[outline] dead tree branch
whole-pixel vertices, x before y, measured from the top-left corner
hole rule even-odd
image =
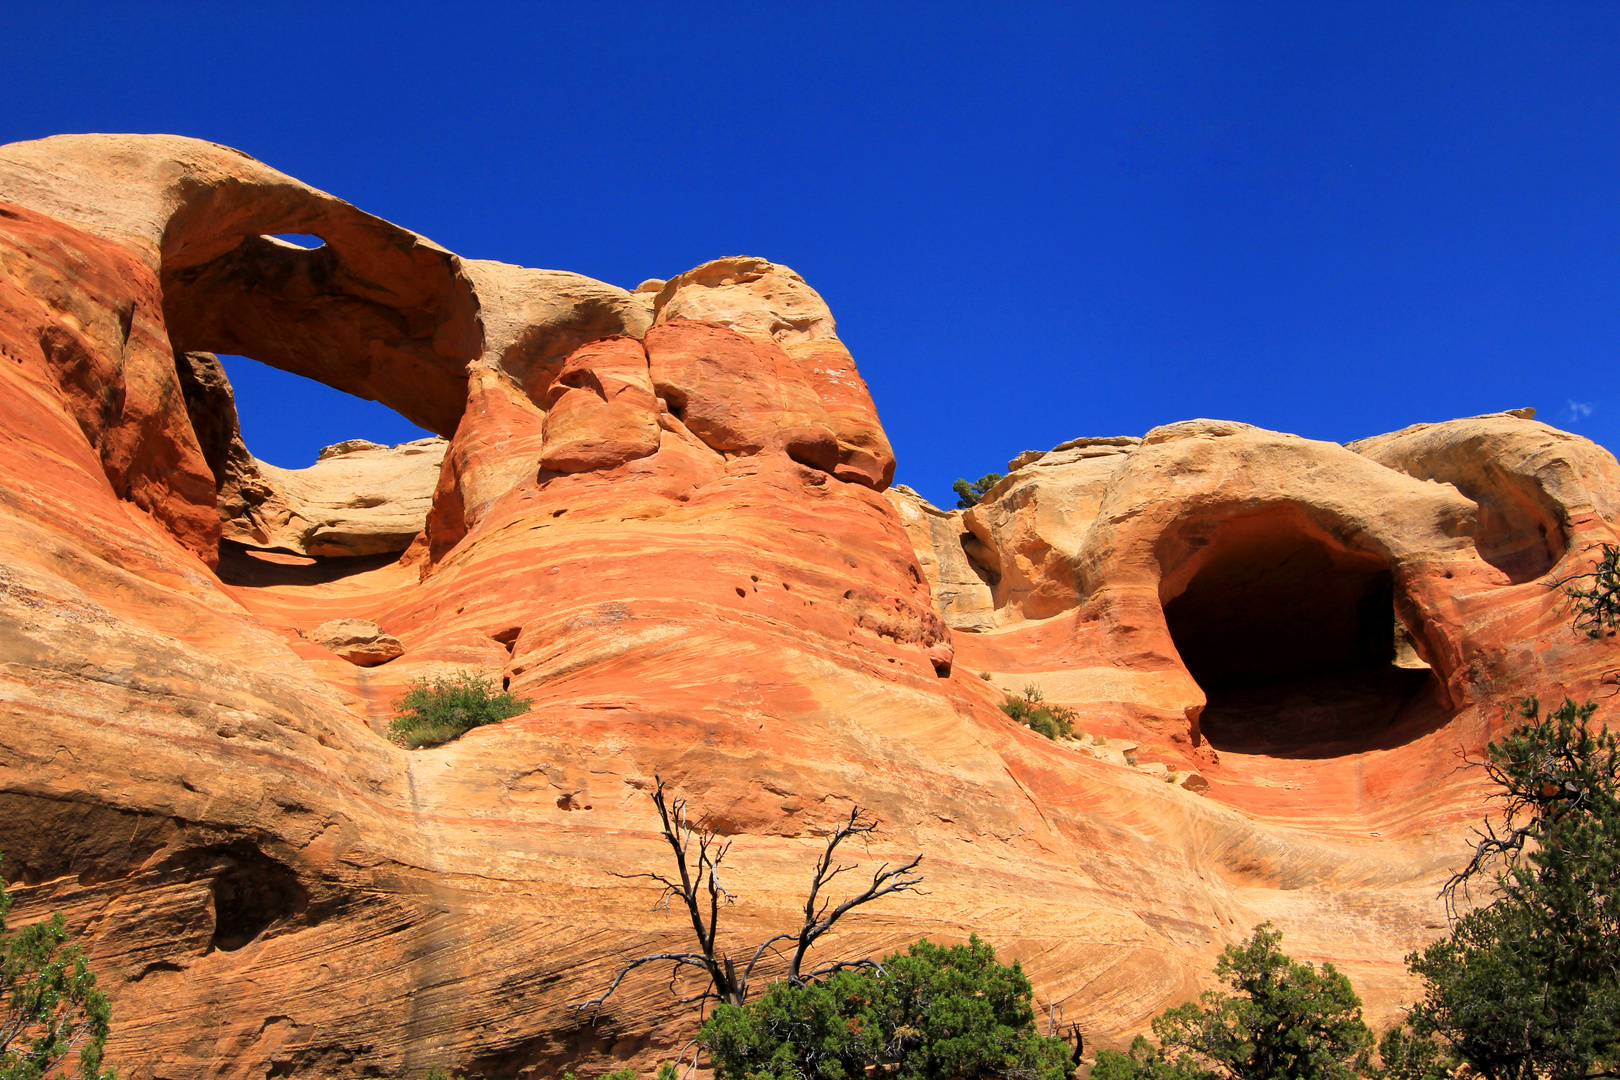
[[[801,976],[801,968],[808,949],[845,914],[857,907],[893,893],[916,891],[922,880],[922,875],[913,872],[923,858],[920,854],[903,865],[891,868],[886,862],[875,871],[868,887],[829,910],[829,902],[820,898],[821,890],[840,874],[855,869],[854,865],[833,866],[834,856],[839,844],[849,837],[873,833],[877,826],[877,820],[867,817],[859,806],[851,810],[849,819],[830,833],[825,849],[816,865],[804,905],[804,921],[797,935],[797,944],[789,964],[787,979],[798,985],[808,978],[819,978],[845,967],[866,965],[864,961],[842,961],[816,969],[807,976]]]
[[[822,893],[837,876],[856,869],[856,864],[835,864],[837,847],[851,836],[865,836],[877,830],[878,822],[858,806],[828,835],[826,845],[815,866],[804,906],[804,919],[797,932],[772,935],[742,954],[748,957],[742,966],[716,946],[721,909],[736,899],[722,884],[721,868],[731,846],[701,819],[690,820],[685,798],[667,799],[663,779],[655,776],[656,787],[651,797],[659,816],[661,834],[671,852],[676,873],[641,872],[613,875],[628,880],[645,878],[661,887],[655,911],[678,897],[688,916],[698,951],[656,953],[625,960],[604,993],[572,1007],[593,1010],[593,1016],[633,970],[660,962],[671,963],[671,990],[682,968],[700,969],[708,979],[702,991],[677,1003],[700,1005],[710,1000],[740,1006],[745,1002],[755,968],[767,954],[781,954],[778,943],[795,942],[785,978],[798,985],[841,969],[874,965],[868,960],[837,961],[803,974],[802,969],[808,951],[848,912],[882,897],[903,892],[919,893],[921,854],[901,865],[881,864],[864,890],[835,904]]]

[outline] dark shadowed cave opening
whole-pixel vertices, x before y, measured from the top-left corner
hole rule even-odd
[[[213,947],[222,951],[234,951],[256,938],[271,926],[303,912],[308,903],[308,896],[294,872],[284,864],[266,855],[251,843],[238,842],[212,852],[215,868],[211,883],[215,927],[212,939]]]
[[[1395,584],[1391,569],[1381,558],[1332,546],[1284,518],[1271,516],[1227,522],[1213,542],[1214,551],[1184,590],[1164,607],[1170,634],[1186,667],[1209,699],[1199,722],[1200,733],[1215,749],[1283,756],[1331,756],[1404,740],[1440,708],[1430,670],[1416,655],[1395,613]]]

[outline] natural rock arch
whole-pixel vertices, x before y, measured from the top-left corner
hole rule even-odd
[[[161,280],[164,318],[173,350],[237,353],[391,407],[422,427],[449,437],[466,404],[466,364],[480,353],[483,337],[476,296],[455,255],[417,234],[375,217],[225,146],[176,136],[68,135],[6,146],[0,160],[0,197],[18,201],[103,235],[141,243]],[[274,238],[278,233],[318,236],[323,245],[311,249]],[[111,171],[125,181],[110,191],[104,178]]]

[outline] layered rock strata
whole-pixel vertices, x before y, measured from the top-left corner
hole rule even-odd
[[[826,305],[796,273],[759,259],[723,259],[630,292],[575,275],[468,261],[224,147],[166,136],[71,136],[0,147],[0,543],[0,847],[23,921],[63,909],[115,1002],[110,1059],[126,1077],[418,1075],[433,1063],[484,1076],[528,1076],[666,1057],[692,1030],[659,978],[628,984],[592,1026],[567,1006],[602,989],[622,955],[683,946],[687,930],[623,872],[664,866],[646,794],[661,776],[736,845],[728,948],[791,924],[820,830],[860,804],[885,825],[863,861],[923,853],[930,894],[853,919],[834,947],[850,955],[977,931],[1032,972],[1041,1004],[1061,1005],[1094,1046],[1118,1044],[1162,1007],[1197,993],[1219,948],[1272,918],[1295,955],[1340,964],[1384,1019],[1411,995],[1400,958],[1444,923],[1435,894],[1481,808],[1479,778],[1454,771],[1452,752],[1499,731],[1498,702],[1523,692],[1591,694],[1617,646],[1575,638],[1550,582],[1613,537],[1614,460],[1590,443],[1512,416],[1402,433],[1350,449],[1229,423],[1195,420],[1130,440],[1083,441],[1024,463],[965,521],[889,491],[894,455]],[[237,352],[388,404],[447,440],[422,529],[407,551],[322,555],[222,539],[245,467],[189,353]],[[480,671],[532,702],[528,713],[436,749],[410,753],[381,738],[393,699],[418,675]],[[1085,743],[1054,743],[1006,719],[996,702],[1028,680],[1084,713]],[[394,658],[363,668],[321,642],[398,640]],[[1226,687],[1224,643],[1251,639],[1261,660]],[[1394,665],[1396,618],[1426,667]],[[1491,447],[1493,465],[1476,469],[1461,446]],[[322,237],[316,250],[274,240],[291,231]],[[1300,704],[1298,685],[1332,690]]]

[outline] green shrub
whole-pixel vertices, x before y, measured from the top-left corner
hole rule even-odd
[[[393,706],[395,716],[388,728],[390,739],[410,748],[436,746],[456,738],[475,727],[497,722],[522,714],[531,703],[502,690],[497,691],[488,675],[464,672],[433,678],[421,677],[412,682],[406,692]]]
[[[1263,923],[1244,944],[1226,947],[1214,970],[1235,993],[1204,992],[1200,1003],[1185,1003],[1154,1018],[1151,1025],[1162,1049],[1138,1036],[1128,1053],[1099,1050],[1092,1080],[1352,1080],[1366,1063],[1373,1036],[1361,1018],[1361,1003],[1347,978],[1327,963],[1318,971],[1313,965],[1292,960],[1278,949],[1282,934]]]
[[[1516,708],[1521,723],[1486,749],[1484,761],[1475,762],[1496,785],[1501,815],[1478,832],[1471,860],[1448,884],[1449,896],[1471,884],[1488,885],[1493,900],[1453,919],[1450,934],[1408,957],[1409,968],[1424,981],[1424,994],[1411,1012],[1411,1025],[1420,1035],[1437,1034],[1481,1077],[1580,1077],[1620,1072],[1620,738],[1605,726],[1594,732],[1589,724],[1597,706],[1568,699],[1544,715],[1533,697]]]
[[[1408,1025],[1389,1028],[1379,1042],[1379,1064],[1365,1070],[1364,1075],[1373,1080],[1451,1080],[1458,1075],[1460,1062],[1451,1048],[1433,1036],[1417,1036]]]
[[[1029,981],[1016,961],[1010,966],[996,962],[994,949],[974,936],[967,945],[940,947],[925,940],[887,958],[876,970],[839,971],[822,982],[774,982],[760,999],[743,1006],[719,1005],[700,1031],[699,1042],[710,1054],[719,1080],[860,1080],[869,1073],[894,1080],[974,1080],[991,1077],[1025,1080],[1064,1080],[1073,1069],[1069,1048],[1059,1039],[1041,1036],[1036,1029]]]
[[[1592,571],[1572,575],[1550,584],[1561,587],[1572,602],[1574,611],[1573,627],[1592,638],[1613,637],[1620,626],[1620,547],[1602,543],[1600,556]],[[1588,586],[1583,588],[1574,583],[1582,581],[1589,582]]]
[[[1083,735],[1073,727],[1077,713],[1072,709],[1045,704],[1043,690],[1032,684],[1025,687],[1022,697],[1008,695],[999,707],[1006,715],[1053,740],[1060,738],[1077,738]]]
[[[101,1070],[101,1059],[110,1024],[110,1005],[104,992],[96,988],[96,975],[88,969],[82,948],[69,943],[62,914],[8,933],[4,918],[13,902],[0,878],[0,1080],[37,1080],[68,1075],[52,1071],[77,1049],[78,1074],[87,1080],[113,1080],[113,1072]]]
[[[953,483],[953,490],[958,496],[957,508],[964,509],[977,505],[988,491],[1004,477],[1002,473],[988,473],[973,483],[961,477]]]

